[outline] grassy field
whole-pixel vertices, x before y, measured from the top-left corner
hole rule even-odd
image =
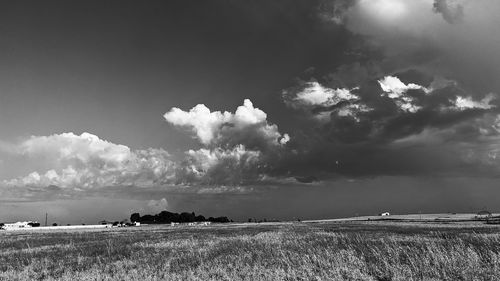
[[[0,280],[227,280],[500,280],[500,226],[476,223],[448,224],[421,224],[378,222],[348,222],[344,223],[299,223],[287,224],[233,225],[202,227],[147,226],[136,228],[81,230],[76,231],[0,232]]]

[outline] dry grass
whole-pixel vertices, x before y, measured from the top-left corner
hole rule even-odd
[[[458,227],[454,226],[408,225],[352,223],[348,224],[305,224],[242,226],[218,226],[198,228],[174,228],[162,226],[106,230],[91,230],[67,232],[0,232],[0,280],[225,280],[500,280],[500,228],[493,226]]]

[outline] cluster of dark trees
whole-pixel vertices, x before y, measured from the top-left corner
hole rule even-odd
[[[175,223],[203,222],[207,221],[211,222],[222,223],[227,223],[233,221],[224,216],[218,217],[212,217],[206,218],[202,215],[196,215],[193,211],[192,213],[186,212],[178,213],[174,213],[166,211],[163,211],[157,214],[153,215],[146,214],[142,216],[138,213],[133,213],[130,217],[130,222],[137,222],[149,224]]]

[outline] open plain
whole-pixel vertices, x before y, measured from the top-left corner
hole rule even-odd
[[[482,222],[425,223],[384,221],[345,221],[341,222],[243,224],[216,225],[200,227],[153,225],[130,228],[63,230],[57,231],[0,231],[0,280],[264,280],[500,280],[500,225],[487,225]]]

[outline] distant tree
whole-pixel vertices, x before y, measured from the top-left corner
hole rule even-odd
[[[161,211],[160,213],[153,215],[148,214],[141,217],[139,213],[133,213],[130,217],[130,221],[135,222],[147,223],[151,224],[166,223],[168,224],[174,222],[178,223],[199,222],[207,221],[214,222],[231,222],[227,217],[216,217],[218,218],[211,217],[207,218],[202,215],[197,216],[194,212],[188,213],[190,212],[184,212],[180,214],[167,211]]]
[[[141,222],[148,223],[155,223],[156,221],[155,216],[149,215],[145,215],[141,217],[140,222],[143,223]]]
[[[199,222],[203,222],[207,220],[206,219],[203,215],[199,215],[195,217],[195,221]]]
[[[180,222],[194,222],[196,217],[194,213],[192,213],[184,212],[180,214]]]
[[[158,223],[164,223],[179,222],[179,214],[166,211],[163,211],[156,215],[155,215],[157,224]]]
[[[0,230],[3,226],[4,227],[5,224],[4,223],[0,223]]]
[[[133,213],[130,217],[130,221],[133,222],[139,222],[141,221],[141,217],[139,213]]]
[[[29,222],[28,225],[30,225],[32,227],[39,227],[40,225],[40,223],[36,222]]]
[[[252,222],[252,218],[249,218],[248,221],[250,224]]]
[[[53,223],[52,226],[58,226],[58,224],[57,223]]]
[[[211,217],[210,216],[209,221],[214,222],[223,223],[227,223],[231,221],[226,217],[224,216],[222,217],[217,217],[215,218]]]

